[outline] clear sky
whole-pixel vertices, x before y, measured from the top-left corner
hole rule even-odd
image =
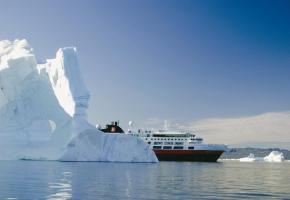
[[[58,48],[66,46],[76,46],[79,50],[81,70],[91,94],[89,122],[104,124],[113,120],[121,120],[125,125],[130,119],[140,124],[151,118],[183,121],[188,122],[207,118],[251,116],[267,112],[281,112],[290,110],[290,1],[282,0],[264,1],[243,0],[213,1],[160,0],[128,1],[124,0],[108,1],[91,1],[53,0],[47,1],[29,0],[25,1],[11,0],[0,0],[0,39],[26,38],[40,58],[53,58]]]

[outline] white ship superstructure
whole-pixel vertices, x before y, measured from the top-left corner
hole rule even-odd
[[[170,149],[181,150],[224,150],[227,148],[226,145],[212,144],[207,144],[203,143],[203,139],[190,132],[185,132],[171,131],[161,130],[156,132],[152,131],[146,131],[138,130],[137,132],[133,132],[131,131],[127,134],[134,136],[139,137],[145,141],[152,149],[162,149],[166,150]]]

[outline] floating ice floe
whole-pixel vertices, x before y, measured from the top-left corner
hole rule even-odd
[[[276,151],[272,151],[269,155],[264,157],[264,161],[269,162],[280,162],[284,161],[284,156],[282,152]]]
[[[87,118],[87,112],[90,95],[86,87],[80,72],[77,56],[77,50],[73,47],[62,48],[57,51],[55,59],[50,59],[43,63],[39,64],[32,49],[26,40],[17,40],[13,41],[5,40],[0,42],[0,160],[13,160],[17,159],[34,160],[90,161],[144,162],[156,162],[158,161],[153,151],[144,143],[137,138],[126,135],[121,135],[105,134],[98,130],[95,126],[88,123]]]
[[[262,157],[255,157],[254,154],[251,153],[249,156],[242,158],[239,159],[240,162],[280,162],[284,161],[284,156],[282,152],[276,151],[272,151],[268,156]]]

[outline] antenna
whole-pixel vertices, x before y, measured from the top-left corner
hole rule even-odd
[[[128,133],[131,133],[131,129],[133,126],[133,122],[131,121],[129,121],[128,126]]]

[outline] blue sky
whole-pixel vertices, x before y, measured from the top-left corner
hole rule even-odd
[[[34,49],[40,59],[54,57],[58,48],[66,46],[78,46],[81,70],[92,96],[90,101],[89,122],[104,124],[112,120],[119,120],[125,124],[131,119],[140,124],[151,118],[174,120],[186,122],[208,118],[249,116],[269,112],[281,112],[290,110],[290,1],[229,1],[187,1],[183,0],[153,1],[67,1],[38,1],[34,0],[22,1],[1,1],[0,24],[1,24],[0,39],[26,38]]]

